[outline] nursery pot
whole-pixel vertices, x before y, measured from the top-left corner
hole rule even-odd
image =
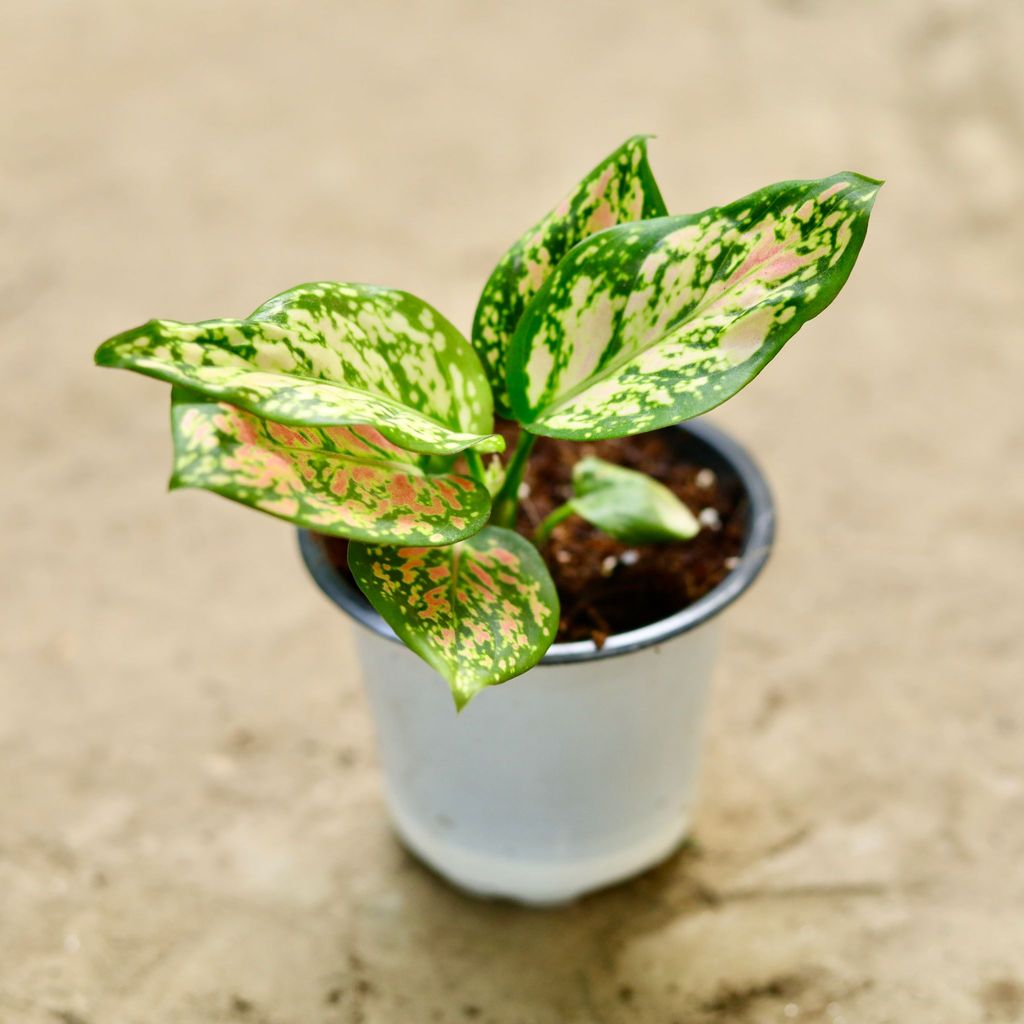
[[[444,679],[404,646],[351,582],[334,567],[316,535],[300,530],[300,548],[309,572],[326,595],[360,625],[356,637],[363,678],[375,722],[387,801],[396,830],[411,851],[454,884],[475,894],[538,904],[561,903],[633,875],[667,858],[685,838],[691,824],[703,721],[716,649],[720,613],[747,589],[767,560],[774,533],[774,506],[763,475],[743,448],[722,432],[701,422],[672,430],[680,457],[738,481],[746,499],[746,529],[738,564],[720,584],[689,607],[659,622],[608,638],[600,649],[591,641],[554,644],[537,667],[504,684],[485,689],[458,715]]]

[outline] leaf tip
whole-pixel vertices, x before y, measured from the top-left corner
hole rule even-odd
[[[646,147],[648,140],[657,139],[657,134],[650,132],[645,132],[632,135],[624,144],[624,148],[634,145],[640,145]]]
[[[113,365],[116,359],[112,344],[112,339],[102,343],[95,351],[93,355],[94,366],[109,367]]]
[[[886,182],[886,179],[877,179],[867,175],[861,174],[858,172],[850,172],[851,176],[858,178],[872,186],[879,187],[883,186]]]
[[[473,446],[480,452],[484,454],[500,454],[506,450],[506,441],[502,435],[496,433],[487,435]]]
[[[668,525],[678,540],[685,541],[691,540],[698,535],[701,529],[701,523],[681,501],[679,508],[675,509]]]
[[[885,184],[885,179],[878,179],[857,172],[849,171],[843,175],[853,183],[855,191],[860,193],[857,200],[870,208],[873,204],[881,187]]]
[[[457,670],[454,674],[445,673],[446,680],[455,706],[456,713],[461,714],[470,703],[487,685],[476,682],[469,682],[459,679],[460,674]]]

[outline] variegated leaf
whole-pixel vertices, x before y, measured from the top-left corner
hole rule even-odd
[[[846,172],[824,180],[778,183],[726,206],[699,214],[621,225],[581,242],[562,262],[523,314],[511,346],[508,382],[514,414],[530,432],[557,437],[595,440],[638,433],[692,418],[722,403],[753,379],[803,323],[820,313],[834,298],[850,275],[864,238],[871,206],[881,182]]]
[[[394,445],[370,426],[295,427],[264,419],[237,407],[176,387],[172,396],[172,423],[175,457],[171,488],[198,486],[320,533],[385,543],[445,544],[467,537],[486,524],[491,498],[485,486],[461,474],[427,474],[418,467],[418,456]]]
[[[191,324],[157,319],[106,341],[95,354],[99,365],[127,368],[220,399],[280,423],[308,426],[369,425],[395,444],[412,451],[444,454],[475,447],[483,451],[501,451],[504,442],[491,432],[493,411],[489,387],[478,356],[459,332],[432,307],[405,292],[364,285],[328,283],[305,284],[274,297],[244,320],[214,320]]]
[[[545,564],[534,546],[514,531],[489,526],[467,540],[447,547],[389,547],[355,544],[349,546],[349,565],[362,592],[403,641],[447,680],[459,709],[482,689],[521,674],[539,661],[557,633],[559,610],[557,594]]]
[[[667,212],[646,156],[646,136],[636,136],[628,140],[593,169],[558,206],[525,233],[510,248],[496,266],[484,288],[474,318],[472,339],[488,373],[498,410],[507,417],[509,410],[505,377],[508,345],[525,308],[563,257],[576,244],[596,232],[624,222],[664,216]]]

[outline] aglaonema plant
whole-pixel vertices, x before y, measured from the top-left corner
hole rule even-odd
[[[855,173],[774,184],[729,204],[694,214],[669,215],[648,163],[645,138],[638,135],[610,154],[502,257],[483,289],[469,341],[434,308],[406,292],[358,284],[312,283],[282,292],[244,319],[188,323],[157,319],[106,341],[96,352],[97,364],[129,369],[170,383],[174,455],[171,486],[204,488],[319,533],[349,538],[349,567],[362,592],[403,641],[447,679],[459,709],[481,690],[534,667],[555,638],[559,618],[558,595],[538,547],[561,517],[580,515],[618,539],[647,542],[691,537],[700,526],[671,493],[642,475],[587,458],[576,468],[573,499],[545,522],[532,541],[513,530],[521,484],[537,436],[586,441],[625,436],[679,423],[719,406],[753,379],[798,329],[832,302],[848,278],[862,244],[879,182]],[[494,423],[495,411],[520,423],[517,443],[504,468],[492,455],[505,449]]]

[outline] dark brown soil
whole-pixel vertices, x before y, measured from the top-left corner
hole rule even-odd
[[[561,617],[557,642],[593,639],[599,646],[609,636],[664,619],[696,601],[720,582],[734,566],[743,542],[746,503],[737,481],[723,478],[707,467],[679,458],[671,430],[653,433],[605,441],[583,443],[539,438],[528,465],[517,525],[518,532],[530,537],[537,524],[550,512],[571,497],[572,467],[583,455],[594,455],[611,462],[644,472],[668,486],[702,521],[701,532],[691,541],[663,544],[626,545],[606,536],[575,515],[556,526],[543,552],[561,598]],[[324,537],[331,560],[347,574],[347,541]],[[498,428],[513,449],[517,425],[502,423]]]

